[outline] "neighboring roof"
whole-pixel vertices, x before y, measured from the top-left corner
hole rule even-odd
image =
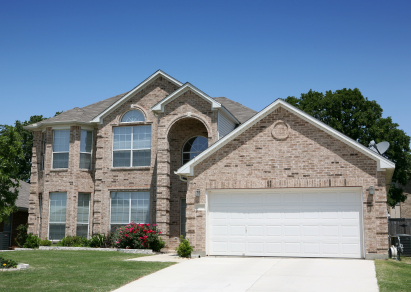
[[[91,120],[106,109],[116,102],[128,93],[123,93],[87,106],[80,108],[77,107],[66,111],[56,116],[42,121],[25,127],[27,129],[33,129],[52,124],[65,123],[71,122],[84,123],[90,123]]]
[[[225,97],[214,97],[216,98],[212,98],[221,104],[234,116],[235,116],[240,123],[243,123],[252,117],[258,112],[245,106],[237,102],[231,100]]]
[[[232,119],[237,123],[240,123],[235,116],[217,101],[193,85],[188,82],[184,84],[184,85],[174,92],[166,97],[151,108],[152,111],[157,112],[164,112],[164,109],[165,105],[172,101],[183,94],[188,91],[191,91],[211,104],[213,110],[214,109],[220,109],[224,112]]]
[[[15,203],[16,206],[20,209],[27,209],[28,211],[29,205],[30,188],[30,184],[26,182],[22,181],[20,181],[20,185],[18,197]]]
[[[179,87],[183,85],[182,83],[164,72],[160,70],[158,70],[137,86],[126,94],[105,110],[96,116],[95,116],[91,122],[101,122],[103,117],[122,104],[136,93],[158,77],[160,77],[160,76],[165,78]]]
[[[313,117],[310,115],[295,107],[281,99],[275,101],[224,137],[216,142],[206,150],[178,169],[175,173],[184,176],[194,176],[194,167],[202,161],[207,158],[228,143],[251,127],[276,109],[282,107],[317,127],[369,157],[376,161],[377,161],[377,170],[387,170],[386,175],[386,181],[388,185],[391,180],[393,172],[395,168],[395,163],[373,151],[361,144]]]

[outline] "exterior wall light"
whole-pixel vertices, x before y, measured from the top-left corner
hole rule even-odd
[[[373,195],[375,191],[374,186],[370,186],[369,189],[369,194],[372,195]]]
[[[196,198],[197,197],[200,197],[200,191],[198,188],[195,193]]]

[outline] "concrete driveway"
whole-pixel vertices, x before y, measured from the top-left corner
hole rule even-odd
[[[187,260],[142,278],[115,290],[116,292],[137,291],[178,291],[182,292],[191,291],[207,292],[212,291],[346,291],[378,292],[374,262],[363,260],[331,259],[287,258],[238,258],[216,257],[205,257],[198,259]]]

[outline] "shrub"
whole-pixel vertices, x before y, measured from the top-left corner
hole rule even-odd
[[[26,241],[23,246],[25,248],[38,248],[40,244],[40,239],[37,235],[29,234],[28,233]]]
[[[160,251],[160,249],[164,247],[164,243],[159,236],[161,232],[157,230],[156,224],[137,224],[132,222],[127,225],[123,227],[117,228],[116,232],[113,237],[115,247],[121,248],[142,249],[151,249],[154,251]]]
[[[94,234],[88,241],[88,246],[91,247],[105,247],[106,245],[106,236],[103,234]]]
[[[15,268],[17,267],[17,263],[14,261],[9,259],[5,259],[1,257],[0,258],[0,267],[3,268]]]
[[[84,247],[88,246],[88,241],[86,238],[78,236],[65,236],[58,244],[59,246],[74,247]]]
[[[42,240],[40,240],[40,244],[38,245],[43,246],[51,246],[52,244],[52,242],[50,240],[46,239]]]
[[[23,247],[23,246],[26,242],[28,234],[27,233],[28,224],[20,224],[16,229],[17,231],[16,242],[19,247]]]
[[[190,244],[188,239],[184,239],[182,235],[180,237],[180,243],[178,247],[176,249],[177,253],[180,257],[184,257],[187,258],[191,257],[191,252],[193,251],[193,247]]]

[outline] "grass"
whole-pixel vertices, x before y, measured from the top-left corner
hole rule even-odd
[[[25,263],[30,265],[29,270],[0,272],[0,291],[100,291],[110,291],[120,287],[143,276],[150,274],[173,264],[174,263],[154,262],[126,261],[123,260],[138,257],[142,255],[113,252],[85,251],[19,251],[2,253],[3,258],[12,259],[19,263]]]
[[[378,283],[379,288],[381,292],[398,292],[402,291],[407,292],[411,291],[411,257],[402,257],[400,262],[392,259],[386,260],[375,260],[375,264]]]

